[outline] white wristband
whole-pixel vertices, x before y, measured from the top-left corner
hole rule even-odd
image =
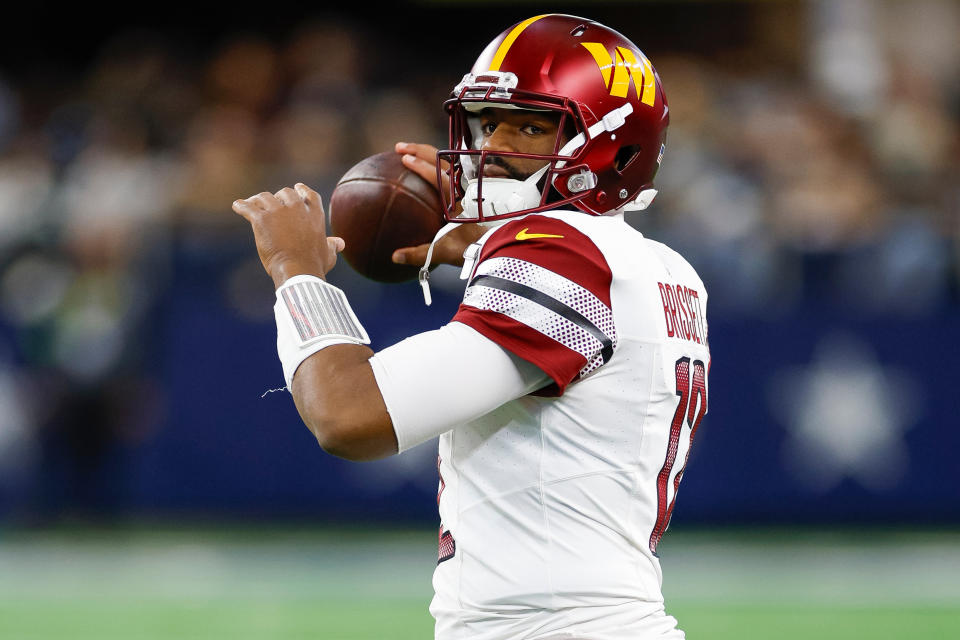
[[[336,344],[370,344],[370,338],[351,308],[343,291],[319,278],[308,275],[299,275],[286,280],[276,291],[277,300],[274,306],[275,318],[277,326],[277,347],[288,391],[290,390],[294,374],[299,366],[307,357],[328,346]]]

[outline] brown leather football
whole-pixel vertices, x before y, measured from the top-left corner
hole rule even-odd
[[[329,202],[331,235],[343,237],[345,245],[342,255],[355,270],[366,277],[381,282],[399,282],[416,279],[420,265],[400,265],[392,263],[391,256],[396,249],[430,242],[444,222],[441,200],[437,188],[402,165],[399,153],[388,151],[368,157],[349,169],[336,185]]]

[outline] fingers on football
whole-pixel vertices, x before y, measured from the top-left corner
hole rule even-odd
[[[425,261],[427,252],[430,244],[423,244],[413,247],[407,247],[395,250],[392,256],[393,262],[397,264],[421,264]]]
[[[395,250],[392,256],[393,262],[397,264],[404,264],[416,266],[422,266],[425,262],[429,247],[429,244],[424,244],[414,247],[408,247]],[[439,244],[434,248],[434,252],[431,258],[431,266],[446,264],[461,266],[463,263],[462,253]]]
[[[404,154],[401,159],[405,167],[418,175],[429,183],[435,185],[437,184],[437,176],[436,167],[432,160],[428,162],[417,156],[409,154]]]
[[[411,155],[425,162],[431,166],[435,166],[437,158],[438,149],[432,145],[415,143],[399,142],[395,144],[395,151],[403,155]],[[445,160],[441,160],[441,166],[445,171],[450,164]]]
[[[412,155],[429,162],[433,163],[437,152],[437,148],[428,144],[411,143],[403,142],[399,142],[395,144],[395,150],[399,153]]]

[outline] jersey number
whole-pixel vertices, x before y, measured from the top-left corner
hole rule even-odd
[[[670,521],[678,489],[690,451],[689,446],[683,464],[676,474],[673,481],[673,497],[668,501],[668,487],[678,451],[682,428],[685,424],[690,428],[689,441],[691,445],[697,429],[707,409],[706,374],[704,363],[700,360],[691,361],[690,357],[682,357],[675,362],[676,384],[676,394],[679,400],[671,425],[668,447],[664,464],[657,477],[657,519],[649,540],[649,549],[654,553]]]

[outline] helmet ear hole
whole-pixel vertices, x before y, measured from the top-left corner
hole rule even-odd
[[[641,149],[641,145],[625,145],[619,149],[615,157],[614,164],[617,171],[621,173],[639,156]]]

